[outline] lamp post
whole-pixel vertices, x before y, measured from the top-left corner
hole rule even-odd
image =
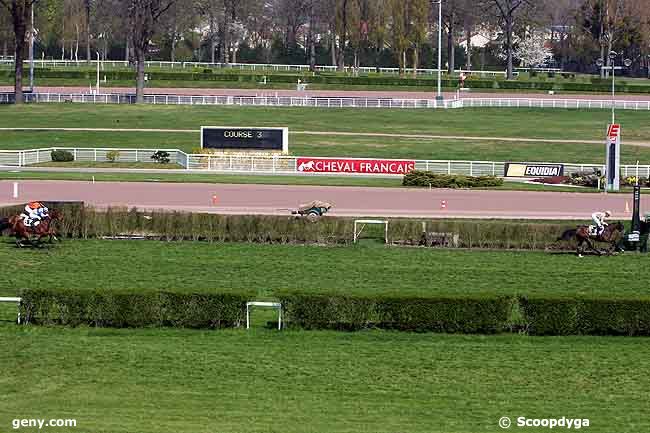
[[[99,94],[100,88],[100,55],[99,51],[96,51],[97,58],[97,62],[96,81],[96,94]]]
[[[441,64],[442,58],[441,54],[442,42],[442,0],[432,0],[432,4],[438,4],[438,53],[437,60],[438,64],[437,69],[437,90],[436,101],[442,101],[443,97],[441,89]]]
[[[604,59],[600,58],[597,61],[597,65],[603,70],[607,70],[611,69],[611,75],[612,79],[611,92],[612,119],[612,124],[615,124],[615,70],[621,70],[630,66],[632,62],[628,57],[623,60],[623,66],[616,66],[615,63],[616,59],[620,56],[622,56],[622,53],[618,53],[615,51],[610,51],[608,56],[610,61],[610,66],[604,66],[605,62]]]
[[[648,79],[650,79],[650,54],[648,54],[647,57],[647,63],[646,63]]]
[[[616,66],[616,59],[622,55],[614,51],[610,51],[608,55],[610,66],[604,66],[605,60],[601,58],[597,60],[597,65],[603,70],[607,70],[611,69],[612,75],[611,97],[612,121],[608,128],[607,135],[605,171],[606,183],[605,190],[618,191],[620,187],[620,125],[616,124],[615,111],[615,70],[621,70],[631,65],[632,61],[626,58],[622,61],[624,66]]]

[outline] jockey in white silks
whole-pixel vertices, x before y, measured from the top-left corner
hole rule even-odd
[[[594,212],[592,215],[592,219],[597,227],[597,236],[600,236],[603,232],[606,225],[605,219],[612,215],[611,211],[608,210],[603,212],[601,211]]]

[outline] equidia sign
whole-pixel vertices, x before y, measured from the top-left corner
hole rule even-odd
[[[561,164],[535,164],[513,163],[507,163],[505,167],[505,177],[545,177],[562,176],[564,172],[564,166]]]
[[[296,168],[298,172],[329,173],[344,173],[367,174],[388,174],[403,175],[415,169],[415,161],[409,160],[362,159],[332,158],[297,158]]]

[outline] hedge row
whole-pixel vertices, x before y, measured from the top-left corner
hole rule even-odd
[[[579,298],[557,299],[523,298],[518,301],[529,333],[533,335],[612,335],[645,336],[650,335],[650,299],[593,299]]]
[[[307,294],[292,293],[279,295],[283,307],[285,321],[289,326],[307,329],[331,329],[358,330],[372,328],[388,329],[404,331],[462,333],[499,333],[507,327],[511,313],[512,300],[506,297],[480,298],[451,298],[440,297],[424,298],[389,296],[361,297],[337,295]]]
[[[423,332],[471,333],[526,332],[531,335],[611,335],[650,336],[650,299],[623,300],[578,298],[552,299],[517,297],[433,297],[419,298],[392,296],[359,297],[338,295],[287,293],[280,296],[287,326],[308,329],[360,330],[373,328]]]
[[[128,292],[77,290],[56,290],[28,289],[21,294],[20,314],[25,323],[74,326],[83,325],[102,327],[133,327],[164,326],[194,328],[223,328],[240,326],[245,319],[247,301],[251,299],[251,294],[176,293],[166,292]]]
[[[493,176],[472,176],[456,175],[436,174],[430,171],[414,170],[404,175],[402,184],[405,186],[430,187],[435,188],[464,188],[491,187],[503,185],[503,179]]]
[[[124,236],[141,236],[156,240],[176,241],[183,240],[218,242],[240,242],[286,244],[348,244],[353,241],[353,218],[324,217],[315,223],[287,216],[194,214],[190,213],[158,211],[140,212],[135,209],[111,208],[101,211],[68,203],[45,203],[51,208],[57,208],[63,212],[64,220],[59,226],[59,233],[65,237],[85,239]],[[565,229],[573,227],[576,223],[540,223],[521,221],[418,219],[391,219],[388,232],[389,242],[398,244],[474,248],[543,250],[548,248],[561,249],[574,249],[572,244],[557,242],[557,238]],[[23,208],[17,207],[0,208],[0,218],[18,214]],[[458,240],[453,243],[433,242],[441,234],[450,234]],[[446,204],[451,212],[454,208],[455,203],[451,201]]]
[[[428,77],[414,78],[401,78],[397,76],[364,76],[356,77],[337,75],[319,74],[315,75],[307,74],[300,75],[289,74],[237,73],[181,72],[152,71],[147,73],[150,80],[171,81],[216,81],[239,82],[262,82],[265,78],[267,83],[290,84],[295,84],[299,78],[304,82],[314,84],[360,85],[377,86],[435,87],[437,82],[435,78]],[[470,89],[505,89],[582,92],[611,92],[611,85],[609,81],[592,80],[592,82],[554,81],[534,81],[491,79],[478,79],[470,78],[466,83]],[[45,70],[36,70],[37,78],[81,79],[90,80],[95,79],[95,71]],[[643,93],[650,93],[650,85],[632,84],[621,80],[616,83],[616,92]],[[135,71],[104,71],[101,76],[105,76],[109,80],[135,80]],[[448,88],[455,88],[459,86],[459,80],[454,78],[447,78],[442,80],[442,86]],[[8,78],[13,77],[13,71],[0,72],[0,77]]]
[[[287,292],[278,295],[283,308],[285,326],[292,328],[349,330],[381,329],[417,332],[433,332],[479,334],[490,334],[504,332],[525,332],[531,335],[605,335],[650,336],[650,299],[535,298],[498,296],[451,297],[438,296],[418,297],[379,294],[372,296],[314,294]],[[22,292],[20,310],[24,323],[73,326],[85,325],[101,327],[141,327],[160,326],[215,329],[241,326],[245,319],[247,301],[253,299],[253,293],[193,293],[28,289]]]

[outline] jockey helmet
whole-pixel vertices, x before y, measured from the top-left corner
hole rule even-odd
[[[613,214],[612,213],[610,210],[606,210],[605,213],[606,216],[609,217]]]
[[[32,209],[37,209],[43,207],[42,203],[36,201],[35,202],[31,202],[27,205]]]

